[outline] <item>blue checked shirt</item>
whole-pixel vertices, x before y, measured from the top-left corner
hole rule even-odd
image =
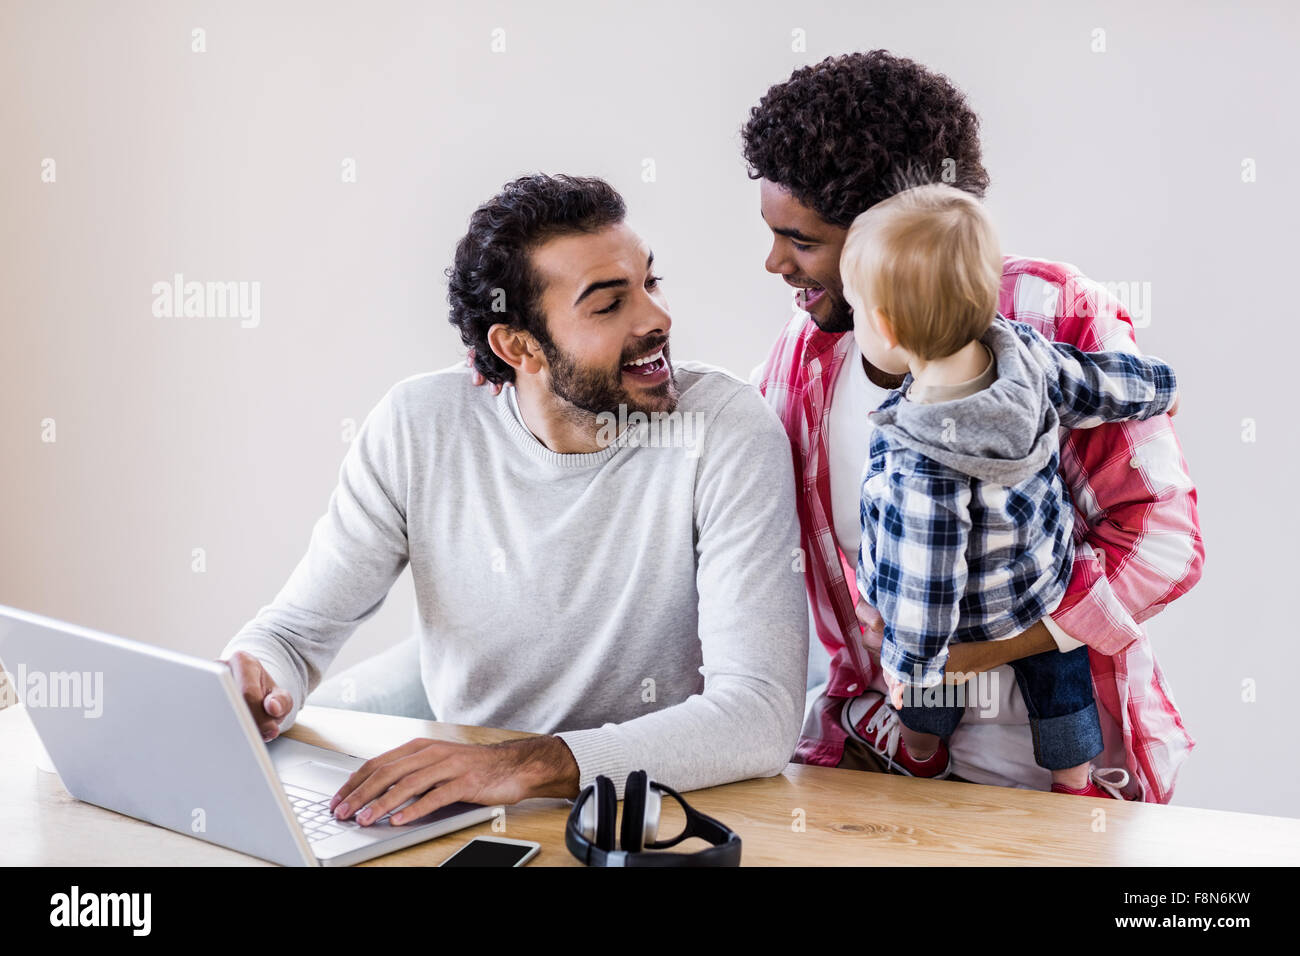
[[[1177,394],[1174,370],[1157,360],[1123,352],[1086,353],[1063,343],[1051,343],[1028,325],[997,317],[984,339],[997,363],[997,381],[968,398],[923,405],[904,398],[911,376],[876,410],[861,504],[862,538],[857,574],[859,592],[884,620],[881,666],[900,684],[928,687],[942,682],[950,642],[997,640],[1020,633],[1052,611],[1064,595],[1073,565],[1073,507],[1059,470],[1058,428],[1094,427],[1104,422],[1148,418],[1165,412]]]

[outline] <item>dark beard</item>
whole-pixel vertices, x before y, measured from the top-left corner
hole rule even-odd
[[[827,288],[826,293],[832,304],[831,312],[824,321],[820,320],[813,314],[809,313],[814,323],[822,332],[835,333],[851,332],[853,328],[853,310],[845,300],[833,294]]]
[[[605,413],[617,415],[620,406],[625,406],[629,413],[639,411],[645,414],[673,412],[679,399],[670,359],[668,345],[664,344],[664,358],[670,370],[670,377],[648,393],[659,401],[649,405],[634,399],[621,382],[621,365],[611,374],[608,370],[579,366],[568,353],[562,351],[551,341],[542,341],[541,346],[550,366],[552,392],[576,408],[594,415]],[[645,348],[637,353],[644,354]]]
[[[821,331],[829,333],[851,332],[853,328],[853,310],[845,300],[833,296],[827,291],[832,303],[832,310],[824,323],[809,313],[814,322]],[[905,377],[901,375],[893,375],[876,368],[863,355],[862,360],[863,369],[870,381],[879,387],[893,389],[900,387]]]

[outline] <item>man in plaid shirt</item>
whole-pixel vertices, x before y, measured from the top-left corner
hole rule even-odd
[[[1017,634],[1055,610],[1066,591],[1073,559],[1071,502],[1058,473],[1058,427],[1078,428],[1163,414],[1176,398],[1176,376],[1166,364],[1124,352],[1084,353],[995,314],[1003,260],[992,220],[978,199],[949,185],[929,184],[904,190],[858,215],[847,234],[840,262],[844,296],[854,312],[854,336],[864,356],[878,369],[907,377],[870,417],[870,459],[862,490],[862,542],[858,567],[859,604],[878,609],[884,636],[879,658],[903,727],[895,754],[876,743],[873,750],[913,777],[945,777],[950,763],[946,741],[964,716],[961,702],[927,693],[944,682],[944,665],[951,642],[996,640]],[[1091,762],[1103,749],[1085,648],[1062,654],[1052,650],[1010,662],[1028,708],[1036,762],[1051,773],[1053,791],[1088,796],[1114,796],[1090,780]],[[872,693],[865,720],[885,705]],[[845,708],[851,732],[856,709]]]
[[[900,179],[920,173],[982,197],[989,179],[981,163],[977,119],[953,84],[909,60],[874,51],[833,58],[799,70],[764,96],[742,131],[751,177],[761,180],[762,214],[775,239],[766,266],[798,291],[795,312],[757,376],[760,388],[783,422],[792,443],[807,583],[814,628],[832,657],[826,691],[812,706],[794,759],[823,765],[884,769],[861,741],[896,743],[900,729],[892,708],[877,708],[870,719],[841,721],[845,702],[884,687],[877,653],[883,634],[860,627],[853,586],[860,470],[868,449],[851,435],[901,380],[863,359],[851,335],[853,314],[843,296],[838,261],[848,227],[857,215],[895,192]],[[982,671],[1055,648],[1066,651],[1086,645],[1105,746],[1102,762],[1128,770],[1127,797],[1163,803],[1171,799],[1178,771],[1193,746],[1140,623],[1195,586],[1204,558],[1193,486],[1167,416],[1070,432],[1062,439],[1060,469],[1074,501],[1076,555],[1066,594],[1054,611],[1013,639],[952,646],[948,671]],[[1100,287],[1064,263],[1004,256],[997,312],[1084,351],[1123,350],[1138,353],[1130,318]],[[1030,745],[1024,704],[1007,673],[1007,715],[983,726],[965,719],[950,739],[956,775],[973,781],[1046,788],[1040,770],[1023,758]]]

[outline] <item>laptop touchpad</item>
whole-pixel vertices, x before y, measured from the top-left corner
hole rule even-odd
[[[282,770],[279,775],[283,782],[327,796],[333,796],[346,782],[353,772],[344,768],[312,760],[309,760]]]

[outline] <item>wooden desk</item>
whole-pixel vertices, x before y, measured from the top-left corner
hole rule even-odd
[[[691,793],[692,806],[729,824],[744,839],[743,862],[747,865],[1230,865],[1300,865],[1300,819],[1113,801],[791,764],[781,775]],[[37,739],[22,707],[0,709],[0,865],[265,865],[262,861],[74,800],[55,776],[35,768]],[[521,734],[308,706],[303,709],[290,737],[364,757],[372,756],[419,736],[466,742],[494,742]],[[563,832],[569,804],[563,800],[530,800],[507,809],[505,837],[538,841],[543,847],[532,865],[578,865],[564,846]],[[437,865],[474,835],[492,835],[492,824],[484,823],[362,865]],[[666,801],[663,834],[677,833],[683,818],[673,801]],[[1105,810],[1105,832],[1094,831],[1093,810]]]

